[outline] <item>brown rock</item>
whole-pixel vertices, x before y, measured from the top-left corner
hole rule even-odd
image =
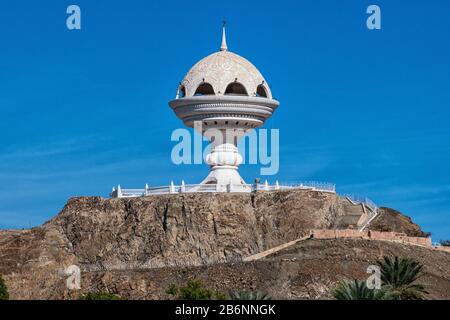
[[[241,263],[242,258],[302,237],[309,229],[333,228],[337,218],[347,214],[341,198],[335,194],[301,190],[292,191],[264,192],[245,194],[182,194],[123,199],[106,199],[98,197],[83,197],[70,199],[60,214],[40,227],[21,231],[0,231],[0,273],[4,276],[12,298],[29,299],[48,299],[77,298],[81,292],[67,290],[64,270],[74,263],[82,269],[82,291],[103,290],[135,299],[167,298],[165,291],[171,283],[180,284],[189,279],[199,278],[217,289],[226,290],[236,288],[266,289],[272,284],[279,283],[284,289],[274,295],[287,298],[322,297],[330,279],[325,273],[316,272],[312,264],[303,265],[302,276],[291,274],[297,272],[297,266],[306,256],[320,265],[326,261],[363,257],[366,261],[388,250],[384,247],[377,247],[370,256],[365,254],[366,247],[330,252],[325,256],[318,250],[304,251],[308,247],[295,246],[300,252],[294,256],[284,255],[281,260],[270,262]],[[401,215],[391,215],[389,222],[396,226],[400,224],[404,230],[421,230]],[[287,284],[297,278],[298,286],[293,287]],[[343,271],[336,266],[330,265],[338,272]],[[214,276],[222,280],[213,282]]]

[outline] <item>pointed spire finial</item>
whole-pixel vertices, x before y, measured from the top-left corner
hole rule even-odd
[[[220,49],[220,51],[227,51],[228,49],[226,39],[226,33],[225,29],[226,25],[226,21],[224,19],[223,23],[222,32],[222,41]]]

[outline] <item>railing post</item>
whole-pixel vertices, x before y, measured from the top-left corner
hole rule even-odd
[[[276,180],[275,187],[276,190],[280,190],[280,188],[278,180]]]
[[[140,196],[147,196],[155,194],[167,194],[197,192],[243,192],[256,191],[264,191],[305,188],[320,191],[327,191],[336,192],[336,185],[331,183],[323,183],[315,181],[301,183],[293,185],[280,185],[278,180],[275,181],[274,185],[270,185],[267,179],[262,184],[259,179],[255,179],[254,184],[238,185],[233,185],[231,180],[227,183],[223,184],[206,185],[202,189],[200,185],[186,185],[184,179],[178,187],[172,180],[169,186],[149,188],[148,184],[145,184],[144,190],[140,189],[122,189],[120,185],[113,187],[110,196],[113,198],[118,198]],[[378,209],[377,205],[370,199],[368,197],[351,195],[346,195],[352,202],[361,203],[374,211]]]
[[[255,178],[254,183],[254,191],[258,191],[259,187],[258,187],[260,182],[260,178]]]

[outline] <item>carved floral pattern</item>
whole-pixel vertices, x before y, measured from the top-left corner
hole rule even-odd
[[[234,53],[227,51],[221,51],[212,54],[204,58],[192,67],[183,80],[181,84],[184,86],[187,97],[193,96],[198,86],[203,82],[211,84],[216,95],[223,95],[227,86],[231,83],[236,81],[240,83],[246,88],[247,92],[250,96],[255,96],[258,85],[263,84],[263,82],[268,94],[268,98],[272,98],[270,89],[258,69],[246,59]]]

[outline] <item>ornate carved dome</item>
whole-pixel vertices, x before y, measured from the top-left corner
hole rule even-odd
[[[269,88],[260,72],[248,60],[228,51],[225,34],[225,28],[223,28],[222,44],[219,52],[209,55],[194,65],[185,77],[180,85],[175,99],[169,101],[169,105],[186,126],[194,128],[211,142],[211,152],[206,159],[211,168],[210,174],[203,180],[202,185],[242,185],[243,189],[248,188],[237,170],[243,159],[237,148],[237,141],[251,130],[260,127],[273,113],[279,105],[279,102],[273,99]]]
[[[260,127],[273,113],[280,103],[273,99],[271,92],[263,77],[256,67],[243,57],[228,51],[225,34],[225,29],[223,29],[222,44],[219,52],[214,53],[204,58],[193,66],[181,83],[175,99],[169,102],[170,106],[187,127],[194,127],[195,122],[202,122],[202,130],[214,128],[222,129],[229,128],[242,129],[246,130]]]
[[[177,94],[177,98],[190,97],[198,95],[244,95],[253,97],[257,96],[272,99],[271,91],[264,78],[255,66],[243,57],[231,52],[227,48],[225,34],[225,29],[223,31],[221,51],[212,54],[204,58],[194,65],[183,79],[179,87]]]

